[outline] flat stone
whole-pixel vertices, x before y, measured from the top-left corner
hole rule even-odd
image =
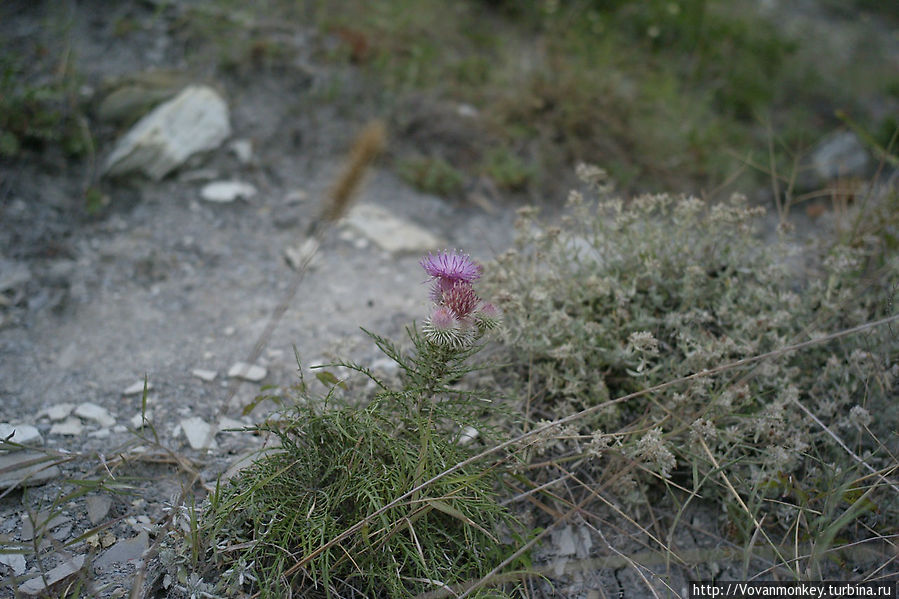
[[[85,555],[80,555],[67,560],[58,566],[48,571],[44,577],[40,576],[31,579],[19,586],[19,592],[29,595],[36,595],[42,592],[47,588],[80,571],[84,565],[85,559]]]
[[[104,174],[113,176],[140,171],[155,180],[160,180],[195,154],[218,148],[231,134],[227,104],[215,90],[206,86],[189,86],[174,98],[160,105],[140,120],[117,144],[105,162],[103,168]]]
[[[217,447],[214,437],[215,433],[214,427],[199,417],[193,417],[180,420],[180,426],[191,447],[196,450],[205,449],[211,449]]]
[[[125,388],[122,393],[125,396],[129,396],[134,395],[143,394],[145,382],[144,380],[139,380]],[[153,389],[153,385],[147,382],[147,389],[148,391]]]
[[[238,378],[252,382],[259,382],[263,380],[267,374],[267,370],[261,366],[248,364],[243,362],[237,362],[228,370],[228,377],[233,378]]]
[[[26,514],[22,517],[22,524],[20,532],[20,536],[23,541],[30,541],[34,538],[35,528],[40,528],[42,533],[49,531],[69,523],[70,519],[58,514],[51,518],[51,514],[45,510],[36,515],[36,522],[32,522],[30,515]]]
[[[38,430],[34,426],[21,424],[15,425],[4,423],[0,423],[0,449],[5,450],[14,450],[19,448],[3,444],[3,440],[22,445],[40,445],[43,440]]]
[[[93,495],[86,498],[88,518],[93,525],[98,525],[108,514],[111,508],[112,500],[108,495]]]
[[[83,419],[90,420],[98,423],[103,427],[110,427],[114,425],[116,421],[105,408],[89,402],[85,402],[77,406],[75,410],[75,415]]]
[[[69,403],[62,403],[50,407],[42,412],[52,421],[55,422],[61,421],[68,417],[74,409],[76,405]]]
[[[61,474],[60,470],[56,465],[48,466],[55,459],[40,452],[28,451],[17,451],[0,455],[0,491],[19,486],[31,486],[43,484]]]
[[[139,559],[147,549],[149,545],[149,537],[147,531],[142,531],[134,537],[117,542],[98,557],[93,563],[96,568],[104,569],[113,564],[125,563],[134,560]]]
[[[563,528],[556,533],[552,535],[553,541],[556,546],[557,554],[561,556],[575,555],[577,549],[575,535],[573,527],[569,525]]]
[[[26,561],[24,555],[16,553],[0,553],[0,564],[4,564],[12,569],[15,576],[21,576],[26,570]]]
[[[210,202],[221,203],[230,203],[240,198],[247,199],[254,197],[257,192],[256,188],[251,184],[239,181],[217,181],[206,184],[201,190],[200,194],[202,199]]]
[[[81,435],[83,431],[83,425],[77,418],[69,417],[64,421],[53,424],[49,432],[52,435],[77,436]]]
[[[214,381],[217,376],[217,372],[212,370],[200,369],[195,369],[191,371],[192,375],[206,382],[210,382]]]
[[[446,245],[443,240],[422,228],[395,215],[382,207],[371,204],[359,204],[352,209],[345,219],[346,224],[381,248],[393,254],[418,253],[428,250],[435,250]]]
[[[111,431],[107,428],[102,428],[95,431],[90,432],[87,436],[94,438],[101,438],[101,439],[110,437]]]

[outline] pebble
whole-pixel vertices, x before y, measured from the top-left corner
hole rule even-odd
[[[193,417],[180,420],[180,424],[181,428],[191,447],[196,450],[205,449],[212,449],[217,447],[214,437],[215,432],[213,426],[198,417]]]
[[[70,417],[63,421],[53,424],[49,432],[52,435],[77,436],[81,435],[83,431],[83,424],[76,418]]]
[[[144,390],[145,380],[139,380],[125,388],[122,392],[124,396],[128,396],[142,394]],[[147,389],[148,391],[153,389],[153,385],[147,382]]]
[[[61,421],[68,417],[74,409],[75,405],[71,403],[61,403],[48,408],[39,413],[38,417],[45,415],[53,422]]]
[[[261,366],[248,364],[243,362],[237,362],[228,370],[228,377],[233,378],[238,378],[252,382],[259,382],[263,380],[267,374],[267,370]]]
[[[289,266],[295,270],[299,270],[303,268],[315,269],[318,265],[319,261],[317,253],[318,247],[318,243],[314,238],[310,238],[298,246],[287,246],[284,251],[285,258]]]
[[[105,548],[109,547],[116,543],[117,539],[112,533],[108,532],[100,539],[101,546]]]
[[[149,545],[149,537],[147,531],[142,531],[133,538],[119,541],[113,545],[98,557],[93,563],[96,568],[104,569],[112,564],[125,563],[134,560],[139,559],[147,549]]]
[[[87,514],[90,521],[94,526],[98,525],[107,515],[111,508],[112,500],[109,496],[103,495],[93,495],[87,497],[86,501],[87,505]]]
[[[110,427],[115,424],[115,420],[105,408],[89,402],[86,402],[79,405],[75,410],[75,415],[87,420],[91,420],[98,423],[103,427]]]
[[[257,192],[256,188],[251,184],[239,181],[216,181],[207,184],[202,188],[200,194],[202,199],[210,202],[221,203],[229,203],[239,198],[249,199],[255,196]]]
[[[20,448],[2,445],[2,441],[8,441],[22,445],[38,445],[42,443],[42,438],[38,430],[34,426],[21,424],[17,425],[13,425],[8,423],[0,423],[0,447],[9,450],[15,450]]]
[[[309,198],[308,193],[304,190],[298,189],[289,191],[284,198],[284,203],[288,205],[298,204],[306,202]]]
[[[57,583],[81,570],[85,561],[85,555],[80,555],[67,560],[58,566],[48,571],[44,576],[40,576],[31,579],[19,586],[19,592],[29,595],[36,595],[42,592],[49,587]]]
[[[217,372],[212,370],[200,369],[195,369],[190,373],[194,376],[206,382],[210,382],[214,381],[217,376]]]
[[[130,419],[129,423],[133,429],[139,430],[146,424],[144,422],[149,423],[151,418],[151,414],[148,410],[145,414],[140,412],[136,414]]]
[[[475,428],[471,426],[467,426],[462,429],[458,439],[458,444],[464,446],[469,444],[475,440],[479,437],[479,431]]]
[[[101,428],[88,434],[89,437],[104,439],[109,437],[111,433],[108,428]]]
[[[61,474],[60,470],[56,465],[48,466],[51,462],[44,453],[31,451],[17,451],[4,454],[0,453],[0,491],[19,486],[31,486],[43,484]]]
[[[251,141],[247,139],[238,139],[233,141],[229,144],[229,148],[231,151],[237,158],[240,163],[245,165],[250,163],[252,161],[253,153],[253,145]]]

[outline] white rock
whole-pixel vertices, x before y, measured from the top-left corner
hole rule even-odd
[[[98,423],[103,427],[110,427],[115,424],[115,420],[106,409],[90,402],[86,402],[79,405],[75,410],[75,415],[83,419],[90,420]]]
[[[237,362],[228,370],[228,377],[233,378],[238,378],[252,382],[258,382],[264,379],[267,374],[267,370],[261,366],[248,364],[243,362]]]
[[[284,250],[285,258],[291,268],[298,270],[305,268],[314,269],[318,264],[318,258],[317,251],[319,247],[318,242],[315,238],[309,238],[298,246],[289,246]]]
[[[471,426],[467,426],[462,429],[458,439],[458,444],[464,446],[469,444],[475,440],[479,437],[479,431],[475,428]]]
[[[441,239],[422,228],[392,214],[383,208],[372,204],[359,204],[350,211],[346,218],[346,223],[351,227],[381,248],[393,254],[412,253],[419,253],[423,251],[436,249],[447,245]]]
[[[194,449],[212,449],[218,446],[214,440],[215,430],[213,426],[198,417],[193,417],[180,420],[180,425],[190,445]]]
[[[95,431],[91,432],[88,436],[96,438],[108,438],[111,434],[109,428],[102,428]]]
[[[42,412],[52,421],[55,422],[61,421],[68,417],[76,406],[70,403],[62,403],[50,407]]]
[[[81,570],[84,564],[85,558],[84,554],[65,561],[58,566],[48,571],[45,576],[39,576],[31,579],[19,586],[19,591],[27,595],[36,595],[42,592],[47,588]]]
[[[78,436],[82,434],[83,430],[83,426],[77,418],[70,417],[62,422],[54,423],[50,430],[49,434],[53,435]]]
[[[200,193],[202,199],[210,202],[221,203],[228,203],[240,198],[248,199],[254,197],[257,192],[256,188],[251,184],[239,181],[218,181],[209,183],[203,187]]]
[[[103,166],[104,174],[119,175],[140,170],[154,180],[159,180],[197,153],[218,148],[231,134],[227,103],[212,89],[205,86],[189,86],[171,100],[160,105],[140,120],[117,144]]]
[[[132,417],[129,421],[129,423],[133,429],[137,430],[141,429],[144,425],[145,419],[148,424],[151,419],[151,415],[149,410],[144,414],[139,412]]]
[[[210,382],[214,381],[217,376],[217,372],[212,370],[200,369],[195,369],[190,373],[194,376],[206,382]]]
[[[826,137],[813,151],[811,157],[811,162],[816,174],[823,180],[830,180],[850,176],[861,176],[865,174],[870,162],[870,157],[866,149],[856,134],[850,131],[840,131]]]
[[[0,441],[8,440],[8,441],[22,445],[30,445],[41,444],[43,440],[38,430],[34,426],[28,425],[13,425],[6,423],[0,423]],[[0,445],[4,449],[11,450],[16,448],[6,445],[7,446]]]
[[[0,553],[0,564],[4,564],[12,569],[15,576],[21,576],[26,571],[26,561],[24,555],[13,553],[8,554]]]
[[[141,380],[130,385],[123,390],[123,395],[127,396],[141,394],[143,393],[145,381]],[[153,389],[153,385],[147,382],[147,389],[148,391]]]
[[[237,139],[229,144],[229,148],[233,154],[237,157],[238,161],[243,164],[248,164],[252,161],[253,153],[253,145],[251,141],[247,139]]]

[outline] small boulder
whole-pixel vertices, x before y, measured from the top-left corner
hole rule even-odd
[[[174,98],[160,105],[140,120],[117,144],[105,162],[103,169],[105,175],[116,176],[140,171],[155,180],[160,180],[181,165],[194,154],[218,148],[231,134],[228,106],[219,94],[210,87],[202,86],[189,86]]]

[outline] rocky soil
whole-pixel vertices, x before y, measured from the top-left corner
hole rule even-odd
[[[314,60],[316,44],[328,43],[300,25],[283,31],[297,55],[280,69],[220,74],[205,61],[186,62],[190,40],[179,33],[182,3],[65,4],[6,2],[0,10],[0,38],[20,49],[42,44],[54,51],[61,43],[53,24],[64,20],[68,49],[83,80],[78,92],[96,108],[96,156],[72,163],[50,151],[0,164],[0,424],[0,435],[38,448],[0,453],[0,546],[32,542],[45,556],[40,567],[33,555],[0,554],[0,598],[42,592],[41,567],[48,582],[69,580],[72,573],[89,567],[92,586],[85,596],[120,597],[129,593],[143,556],[193,473],[198,475],[197,495],[261,438],[228,430],[254,423],[272,407],[265,403],[246,416],[241,412],[267,385],[288,386],[296,381],[295,349],[307,367],[339,356],[389,369],[360,327],[400,338],[404,324],[424,318],[428,294],[417,261],[425,251],[454,246],[485,262],[511,243],[515,206],[510,202],[456,202],[417,193],[377,164],[361,189],[355,211],[327,234],[295,297],[287,293],[298,274],[294,265],[356,133],[376,111],[363,105],[350,112],[354,81],[347,80],[342,97],[324,104],[315,95],[334,76]],[[227,127],[198,152],[162,169],[145,167],[155,157],[132,152],[138,174],[99,178],[116,169],[108,159],[131,126],[116,118],[134,108],[127,94],[169,100],[188,85],[205,85],[225,105]],[[561,583],[566,596],[599,597],[599,589],[645,588],[630,569],[622,565]],[[542,554],[546,561],[607,552],[584,528],[564,528]],[[79,479],[97,479],[102,474],[114,475],[105,492],[93,492],[53,505]],[[242,367],[280,303],[289,305],[257,360]],[[85,184],[98,188],[109,203],[100,217],[84,212]],[[114,17],[125,15],[138,26],[126,36],[113,35]],[[145,413],[141,407],[145,378],[149,386]],[[108,99],[118,90],[124,109]],[[702,538],[684,541],[694,547],[705,544]],[[158,81],[158,70],[175,73]],[[47,454],[53,461],[34,464]]]

